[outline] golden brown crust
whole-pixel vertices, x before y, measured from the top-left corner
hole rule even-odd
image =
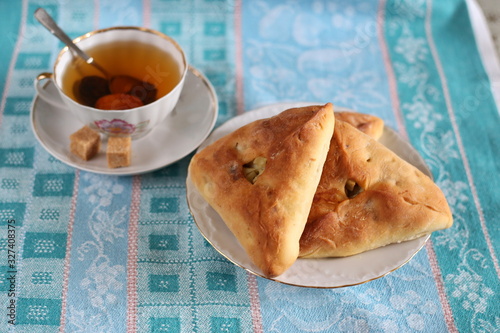
[[[336,120],[340,120],[346,122],[359,130],[364,133],[377,140],[382,136],[384,128],[384,121],[380,118],[373,115],[349,111],[344,111],[342,112],[336,112],[335,115]]]
[[[392,243],[409,240],[434,231],[450,227],[452,223],[452,215],[444,195],[431,179],[379,143],[342,121],[337,119],[333,136],[324,169],[313,203],[306,227],[300,241],[300,257],[328,257],[349,256]],[[359,184],[360,192],[346,190],[348,181]]]
[[[301,108],[289,109],[274,117],[253,122],[220,139],[194,156],[189,167],[189,174],[194,184],[205,199],[220,215],[255,264],[267,276],[276,276],[282,273],[295,262],[299,249],[299,240],[303,230],[320,177],[331,139],[335,120],[331,103],[324,106],[313,106]],[[267,161],[264,172],[252,184],[243,174],[243,165],[251,162],[257,157],[264,157]]]

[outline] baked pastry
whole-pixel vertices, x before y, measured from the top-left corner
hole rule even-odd
[[[443,193],[431,179],[384,146],[345,122],[337,120],[329,151],[320,182],[316,191],[308,220],[300,241],[300,257],[308,258],[337,257],[349,256],[393,243],[410,240],[440,229],[449,228],[452,224],[452,214]]]
[[[262,272],[265,276],[276,276],[282,273],[294,263],[299,253],[299,241],[310,210],[313,197],[319,182],[333,132],[335,120],[331,103],[323,106],[313,106],[290,109],[270,118],[255,121],[231,133],[215,142],[195,155],[189,165],[189,176],[198,190],[208,203],[215,209],[238,240],[252,261]]]
[[[382,136],[384,128],[384,121],[380,118],[373,115],[361,113],[350,111],[345,111],[341,112],[336,112],[335,115],[336,120],[340,120],[346,122],[359,130],[364,133],[377,140]]]
[[[380,118],[376,116],[368,114],[361,113],[353,111],[343,111],[339,112],[335,112],[335,119],[343,121],[347,123],[356,128],[367,135],[377,140],[382,136],[384,128],[384,121]],[[308,219],[308,222],[311,222],[311,219]]]

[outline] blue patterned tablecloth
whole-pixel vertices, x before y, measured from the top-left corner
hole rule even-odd
[[[0,227],[0,331],[31,332],[455,332],[500,332],[499,254],[500,250],[500,117],[495,100],[500,92],[491,89],[490,79],[496,75],[476,43],[468,4],[461,0],[254,1],[248,0],[165,0],[123,1],[1,0],[0,11]],[[138,176],[122,177],[99,175],[74,169],[53,158],[36,140],[30,128],[30,108],[35,92],[32,82],[39,72],[49,71],[62,45],[33,19],[33,11],[42,5],[73,38],[98,28],[121,25],[147,26],[175,37],[185,50],[191,64],[206,74],[216,89],[219,101],[218,125],[239,114],[265,104],[284,101],[307,101],[330,102],[380,116],[410,141],[423,156],[451,205],[455,222],[451,229],[434,233],[426,246],[407,265],[383,278],[359,286],[329,290],[292,287],[256,277],[228,262],[203,239],[190,215],[185,198],[186,169],[191,156],[158,171]]]

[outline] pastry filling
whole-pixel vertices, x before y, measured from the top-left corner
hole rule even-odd
[[[358,183],[357,184],[354,180],[348,179],[345,185],[345,190],[346,196],[350,199],[351,199],[355,197],[364,190],[363,189]]]
[[[252,161],[243,165],[243,172],[247,180],[253,184],[254,184],[257,179],[264,171],[266,164],[267,160],[265,157],[261,157],[259,156]]]

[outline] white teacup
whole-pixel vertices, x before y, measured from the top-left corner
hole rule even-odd
[[[133,140],[144,136],[165,119],[174,108],[179,98],[188,68],[186,57],[181,47],[171,38],[157,31],[140,27],[115,27],[89,32],[73,41],[84,51],[109,43],[119,42],[128,43],[138,42],[153,45],[171,56],[175,62],[179,71],[179,80],[172,90],[165,95],[160,97],[153,102],[139,107],[123,110],[102,110],[82,104],[66,94],[63,89],[63,80],[65,72],[70,70],[76,56],[66,47],[61,50],[55,62],[52,73],[42,73],[36,78],[35,85],[38,95],[50,104],[67,109],[84,124],[106,135],[113,136],[131,136]],[[56,87],[64,105],[47,92],[43,87],[43,79],[51,79]],[[157,70],[157,65],[151,62],[148,66],[148,77],[157,80],[162,80],[163,73]],[[121,54],[117,54],[116,57],[127,57],[126,51]],[[130,75],[127,73],[110,73],[110,75]],[[95,59],[99,64],[99,59]],[[137,79],[142,80],[139,76]]]

